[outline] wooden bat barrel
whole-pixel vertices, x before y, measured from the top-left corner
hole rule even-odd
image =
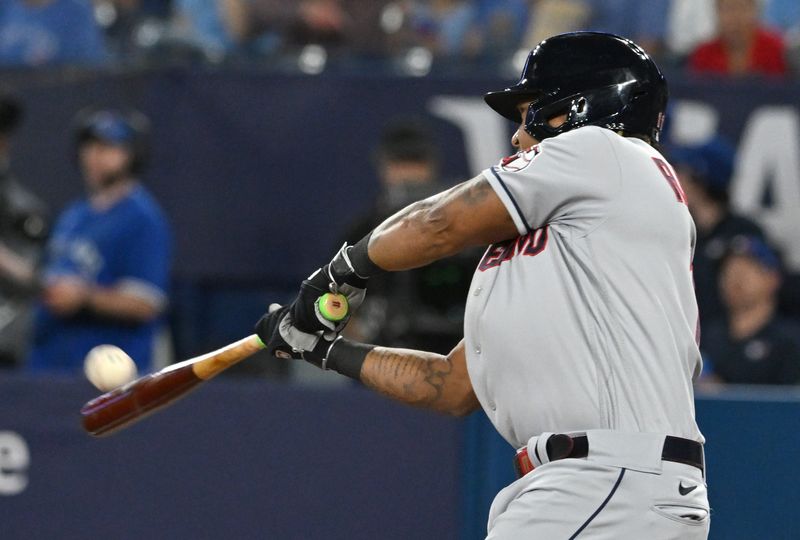
[[[164,373],[151,374],[100,396],[86,403],[80,412],[84,429],[92,435],[98,437],[108,435],[141,419],[185,395],[204,380],[194,374],[191,366],[187,365],[179,369]]]
[[[104,394],[86,403],[80,412],[84,429],[93,436],[100,437],[111,434],[140,420],[184,396],[201,383],[264,348],[264,343],[254,334],[210,353],[165,368],[160,371],[140,378]],[[318,306],[323,316],[332,321],[341,321],[347,316],[349,308],[346,297],[338,294],[327,293],[318,298]]]
[[[80,412],[84,429],[93,436],[101,437],[111,434],[140,420],[184,396],[198,385],[263,348],[264,346],[256,335],[252,335],[211,353],[170,366],[160,371],[140,378],[104,394],[86,403]]]

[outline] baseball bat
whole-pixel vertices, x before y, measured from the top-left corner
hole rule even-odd
[[[183,397],[199,385],[262,349],[264,345],[257,335],[253,334],[217,350],[167,367],[157,372],[146,375],[97,397],[86,403],[80,410],[83,428],[94,437],[104,437],[131,425]],[[337,321],[345,318],[348,308],[346,298],[340,295],[324,294],[318,301],[320,311],[326,319]]]

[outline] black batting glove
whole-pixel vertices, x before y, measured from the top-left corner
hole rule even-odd
[[[324,331],[326,337],[333,338],[345,327],[351,312],[359,307],[363,301],[366,293],[367,277],[358,274],[354,268],[349,255],[354,246],[345,244],[337,253],[331,262],[319,269],[302,282],[299,294],[289,308],[292,320],[292,325],[302,332],[313,334]],[[334,322],[328,320],[322,315],[316,301],[323,295],[328,292],[342,294],[348,299],[348,314],[344,319]]]
[[[277,304],[272,304],[267,312],[256,324],[255,331],[265,346],[265,349],[269,355],[284,359],[303,359],[321,368],[325,369],[325,359],[333,343],[320,335],[305,333],[296,328],[293,324],[289,306],[283,307]]]
[[[374,349],[374,345],[348,341],[340,336],[330,341],[319,335],[306,334],[293,327],[288,307],[273,304],[267,313],[258,322],[255,329],[259,337],[265,345],[268,354],[283,359],[302,359],[324,370],[332,370],[359,381],[362,367],[369,352]]]

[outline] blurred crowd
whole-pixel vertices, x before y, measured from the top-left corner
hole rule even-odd
[[[0,4],[0,68],[54,66],[126,67],[173,62],[263,65],[316,74],[332,66],[371,67],[420,76],[437,69],[458,69],[479,64],[486,75],[519,73],[514,59],[551,34],[580,29],[607,31],[631,37],[667,65],[694,74],[784,77],[800,72],[800,1],[791,0],[298,0],[3,0]],[[75,162],[84,178],[86,197],[71,207],[53,214],[10,170],[11,138],[25,116],[20,102],[11,95],[0,95],[0,366],[64,372],[79,370],[84,353],[96,343],[115,342],[134,354],[142,370],[152,369],[154,344],[167,325],[171,242],[170,222],[138,178],[146,162],[148,121],[134,111],[84,110],[75,118],[74,141]],[[664,143],[664,152],[676,169],[697,227],[694,272],[702,328],[703,383],[800,384],[800,306],[784,298],[800,298],[800,276],[787,274],[781,255],[758,224],[730,209],[728,193],[736,162],[735,145],[719,137],[691,147]],[[348,329],[359,340],[446,353],[460,337],[466,291],[479,253],[467,253],[425,268],[376,280],[361,314]],[[353,222],[342,240],[356,241],[395,210],[447,187],[440,177],[439,152],[426,122],[408,118],[389,123],[373,150],[375,177],[382,190],[371,211]],[[387,317],[389,304],[401,315]]]
[[[729,191],[736,160],[736,150],[732,143],[718,136],[706,142],[692,146],[665,145],[666,154],[676,170],[697,232],[693,261],[693,275],[700,316],[698,334],[705,367],[700,383],[708,386],[720,383],[759,384],[800,384],[800,307],[789,302],[781,302],[781,298],[793,297],[796,281],[791,279],[780,253],[772,243],[769,237],[755,221],[734,211],[729,204]]]
[[[332,66],[359,66],[370,63],[413,75],[424,75],[435,69],[459,69],[478,63],[495,67],[502,74],[517,74],[519,67],[513,62],[546,36],[573,30],[598,30],[631,37],[665,65],[697,73],[789,75],[800,72],[800,4],[795,0],[525,0],[6,0],[0,3],[0,67],[33,67],[47,65],[107,66],[157,64],[167,62],[245,62],[316,73]]]
[[[133,356],[142,370],[150,369],[159,331],[163,328],[171,259],[171,229],[157,202],[139,180],[147,160],[147,134],[149,122],[141,113],[101,109],[80,110],[73,123],[74,162],[83,176],[85,196],[61,210],[53,220],[47,208],[10,170],[12,137],[25,112],[15,96],[0,95],[0,367],[21,367],[34,372],[79,373],[86,353],[96,345],[116,342]]]
[[[44,205],[9,170],[11,137],[22,120],[24,109],[14,97],[0,95],[0,366],[42,373],[75,373],[81,370],[85,354],[96,345],[115,342],[131,354],[143,372],[163,364],[157,353],[158,337],[167,330],[172,233],[166,216],[139,178],[147,162],[149,121],[138,112],[103,109],[81,110],[76,117],[72,134],[76,163],[84,179],[85,196],[52,217]],[[797,297],[797,279],[790,280],[780,253],[756,221],[735,212],[729,204],[729,190],[737,155],[734,145],[718,135],[699,145],[681,146],[665,142],[663,149],[676,171],[697,230],[693,270],[700,315],[698,329],[705,367],[699,383],[710,387],[720,384],[800,385],[800,306],[780,299]],[[349,337],[390,346],[429,350],[445,354],[462,336],[465,301],[473,272],[483,249],[468,251],[418,270],[375,277],[367,300],[348,327]],[[421,118],[402,118],[389,120],[373,149],[374,174],[380,191],[373,208],[342,230],[343,240],[356,241],[398,209],[445,189],[454,179],[441,179],[440,153],[430,126]],[[255,369],[251,374],[275,376],[286,374]]]

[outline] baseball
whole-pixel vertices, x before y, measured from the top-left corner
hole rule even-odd
[[[101,391],[107,391],[127,383],[135,379],[137,375],[137,368],[131,357],[118,347],[111,345],[100,345],[95,347],[87,354],[84,364],[84,372],[89,381]]]

